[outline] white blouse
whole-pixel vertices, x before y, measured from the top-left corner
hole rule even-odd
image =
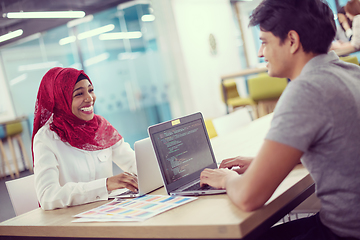
[[[60,137],[54,132],[50,130],[49,121],[35,135],[33,144],[34,158],[34,172],[36,193],[42,209],[48,210],[81,204],[108,199],[108,193],[106,183],[107,178],[113,176],[113,161],[124,171],[136,173],[136,169],[135,154],[129,144],[122,139],[111,147],[103,150],[93,151],[87,151],[75,148],[69,144],[61,141]]]

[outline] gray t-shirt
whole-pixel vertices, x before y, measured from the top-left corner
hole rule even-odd
[[[317,196],[320,198],[322,206],[320,213],[321,221],[336,234],[343,237],[355,237],[360,239],[360,67],[354,64],[342,62],[333,51],[328,53],[316,56],[307,63],[298,77],[288,84],[277,104],[271,126],[266,138],[278,142],[291,146],[304,152],[301,161],[308,170],[315,182]]]

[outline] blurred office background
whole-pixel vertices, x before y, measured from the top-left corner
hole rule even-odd
[[[231,74],[247,68],[261,66],[263,60],[256,57],[260,43],[258,39],[259,28],[248,28],[249,16],[260,0],[114,0],[1,0],[0,5],[0,123],[24,116],[24,129],[22,137],[30,157],[30,148],[34,108],[38,87],[43,76],[50,68],[57,66],[83,69],[94,83],[97,100],[95,106],[95,113],[104,116],[132,146],[135,141],[147,137],[148,126],[201,110],[205,118],[214,118],[226,114],[225,104],[221,101],[220,80],[222,75]],[[6,17],[7,12],[50,11],[63,11],[66,10],[84,10],[87,16],[79,19],[10,19]],[[328,0],[336,19],[336,9],[346,4],[347,0]],[[1,36],[20,29],[23,31],[22,35],[3,42]],[[237,79],[239,94],[247,96],[246,79]]]
[[[1,0],[1,10],[2,18],[0,22],[1,35],[19,29],[23,29],[23,35],[0,43],[1,68],[0,73],[0,123],[23,115],[28,118],[28,133],[32,131],[33,114],[37,90],[42,77],[51,67],[59,66],[83,69],[93,81],[97,98],[95,112],[106,117],[131,144],[138,140],[147,136],[147,126],[200,110],[207,119],[217,117],[225,114],[225,107],[221,99],[219,88],[220,77],[246,68],[258,66],[262,61],[256,56],[259,45],[258,28],[248,28],[248,17],[261,0],[246,1],[214,0],[155,0],[151,1],[101,0],[80,1],[66,0],[62,1],[46,0]],[[84,10],[86,14],[85,18],[56,21],[49,19],[8,19],[4,14],[9,12],[30,11],[58,11],[61,10]],[[336,12],[336,4],[346,4],[333,0],[328,0],[330,5]],[[246,95],[246,85],[244,81],[241,94]]]

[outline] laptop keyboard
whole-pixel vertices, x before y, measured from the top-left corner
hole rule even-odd
[[[133,194],[137,194],[139,192],[134,192],[130,190],[129,190],[127,191],[126,191],[122,193],[117,195],[117,196],[121,196]]]
[[[201,187],[199,182],[183,190],[184,191],[189,191],[202,190],[206,190],[217,189],[215,188],[214,188],[208,185],[205,185]]]

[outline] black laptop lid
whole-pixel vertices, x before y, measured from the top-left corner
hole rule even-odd
[[[216,162],[211,145],[204,122],[201,112],[193,114],[149,127],[148,130],[160,168],[167,191],[170,192],[177,188],[194,180],[199,178],[201,171],[205,168],[217,168]]]

